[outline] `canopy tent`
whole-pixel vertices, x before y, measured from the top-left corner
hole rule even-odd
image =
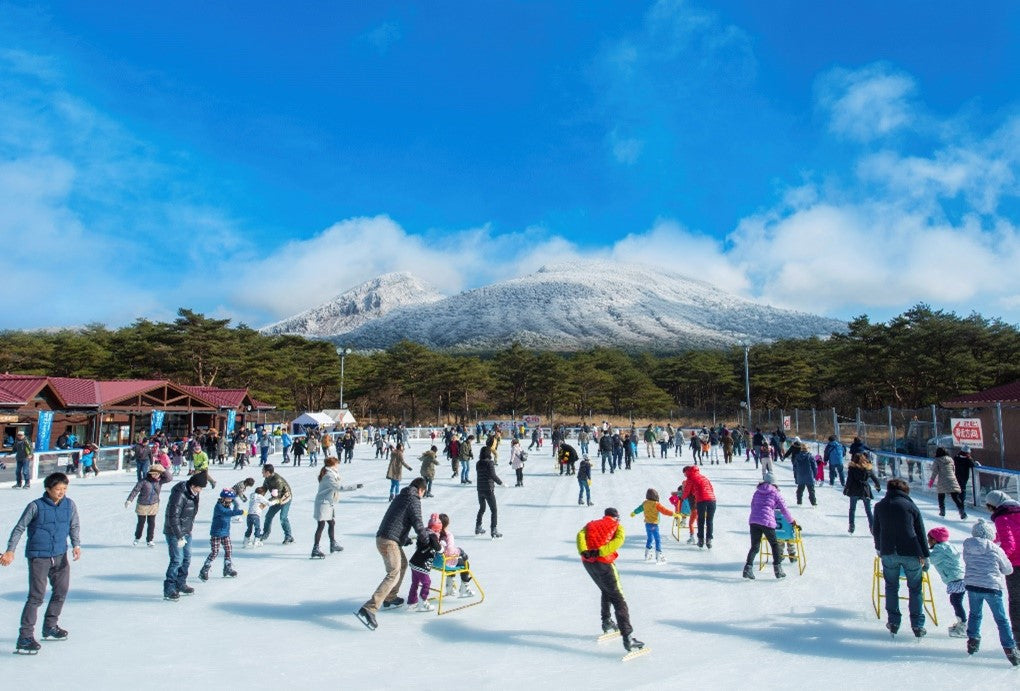
[[[294,419],[291,424],[291,429],[296,433],[300,433],[304,427],[315,427],[332,428],[337,424],[332,417],[322,412],[306,412]]]
[[[351,410],[344,408],[346,409],[328,409],[321,411],[325,414],[329,415],[335,422],[339,426],[357,425],[356,419],[350,411]]]

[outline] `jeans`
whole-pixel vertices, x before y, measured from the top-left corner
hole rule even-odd
[[[586,499],[587,503],[591,503],[590,487],[587,480],[585,480],[578,478],[579,490],[578,502],[581,503],[582,499]]]
[[[580,445],[580,449],[582,456],[584,455],[588,455],[589,449],[589,442],[580,442],[579,445]]]
[[[623,465],[623,453],[624,453],[622,448],[618,449],[613,448],[612,457],[612,469],[622,469]]]
[[[136,460],[136,474],[137,482],[141,482],[147,476],[151,463],[149,460]]]
[[[70,576],[70,566],[66,553],[52,557],[28,558],[29,592],[21,617],[19,636],[23,638],[34,637],[34,631],[37,618],[37,611],[44,598],[47,580],[51,587],[51,597],[44,616],[44,631],[57,625],[69,586]]]
[[[830,463],[829,468],[829,480],[830,486],[834,485],[836,475],[838,475],[841,486],[845,486],[845,466],[841,463],[836,464]]]
[[[869,532],[873,532],[873,515],[871,507],[871,499],[866,497],[861,497],[851,496],[849,507],[849,527],[852,531],[855,526],[855,513],[858,500],[863,503],[869,526]]]
[[[280,523],[284,530],[285,538],[291,538],[292,536],[290,523],[288,518],[290,506],[290,502],[283,504],[275,504],[267,510],[264,523],[263,538],[268,539],[271,529],[273,519],[278,513],[280,516]]]
[[[400,481],[395,479],[390,479],[390,490],[389,494],[391,499],[395,497],[399,493],[400,485]]]
[[[697,523],[698,542],[699,546],[703,545],[705,540],[711,541],[713,538],[713,530],[714,516],[716,509],[716,500],[700,501],[696,504],[698,516]]]
[[[31,461],[27,460],[16,461],[16,470],[15,477],[17,486],[22,486],[29,487],[31,479]]]
[[[613,472],[614,468],[612,453],[609,451],[601,452],[601,467],[602,473],[605,473],[607,464],[608,464],[611,472]]]
[[[462,459],[461,462],[460,474],[460,478],[463,483],[470,483],[470,462],[466,459]]]
[[[1010,621],[1006,614],[1002,591],[992,591],[988,589],[975,590],[968,586],[967,591],[970,610],[970,616],[967,622],[967,638],[981,640],[980,631],[983,615],[983,603],[987,603],[998,628],[1000,644],[1004,648],[1012,648],[1016,646],[1016,641],[1011,630]]]
[[[290,449],[290,445],[286,445],[284,446],[283,447],[283,459],[284,463],[289,462],[290,458],[289,453]]]
[[[655,547],[656,552],[661,552],[661,542],[659,528],[659,524],[645,523],[646,537],[646,550],[652,548],[653,542]]]
[[[963,592],[949,594],[949,597],[952,608],[953,607],[955,616],[966,623],[967,620],[967,615],[965,610],[962,605],[965,593]]]
[[[269,451],[269,447],[260,447],[260,465],[265,465],[268,461]]]
[[[164,582],[164,596],[179,592],[186,584],[191,558],[191,550],[192,536],[189,534],[184,536],[185,543],[183,547],[178,547],[178,539],[172,535],[166,535],[170,562],[166,574]]]
[[[252,537],[253,533],[255,539],[262,539],[261,522],[261,517],[258,515],[249,513],[247,517],[247,523],[245,537],[246,539]]]
[[[911,628],[924,627],[925,617],[922,606],[922,565],[920,559],[915,556],[901,556],[893,554],[881,556],[885,587],[886,609],[888,616],[888,623],[898,627],[901,621],[899,598],[900,575],[901,569],[906,578],[909,597],[909,603],[908,608]]]

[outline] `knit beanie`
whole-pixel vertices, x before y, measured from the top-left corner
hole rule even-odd
[[[442,531],[442,524],[439,518],[437,513],[432,513],[429,520],[428,525],[428,529],[438,533]]]
[[[927,534],[930,539],[937,543],[948,542],[950,535],[948,529],[941,526],[929,530]]]
[[[985,503],[997,509],[1003,502],[1010,501],[1009,495],[1000,490],[993,490],[986,495],[985,499]]]
[[[772,472],[766,472],[763,476],[763,482],[770,484],[776,484],[775,477]]]
[[[972,529],[972,537],[981,538],[992,540],[995,538],[995,532],[994,525],[988,523],[982,519],[979,519]]]

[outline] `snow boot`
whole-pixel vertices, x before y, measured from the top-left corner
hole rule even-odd
[[[967,643],[967,654],[972,655],[978,651],[980,646],[980,639],[968,638]]]
[[[1020,666],[1020,650],[1015,646],[1012,648],[1003,648],[1005,654],[1010,663],[1015,667]]]
[[[775,578],[780,579],[785,578],[786,576],[785,572],[784,572],[780,563],[774,563],[774,570]]]
[[[753,568],[751,564],[745,564],[742,574],[742,577],[747,579],[754,580],[755,576],[753,572]]]
[[[208,581],[209,577],[210,567],[207,565],[201,568],[199,575],[200,580],[204,581]]]
[[[340,552],[344,549],[337,541],[332,541],[330,545],[330,553]]]
[[[310,558],[313,559],[324,559],[326,555],[319,549],[318,545],[314,545]]]
[[[949,637],[962,638],[966,637],[966,623],[964,620],[957,617],[955,623],[949,627]]]
[[[30,637],[18,637],[16,644],[15,653],[19,654],[36,655],[41,647],[41,646],[33,637],[29,636]]]
[[[66,640],[69,635],[67,631],[55,625],[55,626],[43,629],[43,636],[44,640]]]

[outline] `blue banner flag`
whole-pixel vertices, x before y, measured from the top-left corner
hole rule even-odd
[[[40,410],[38,417],[38,428],[35,446],[35,450],[40,452],[49,450],[52,425],[54,413],[51,411],[44,411]]]

